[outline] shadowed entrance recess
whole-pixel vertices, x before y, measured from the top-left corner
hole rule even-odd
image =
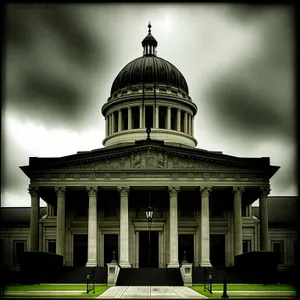
[[[74,266],[85,266],[87,262],[87,253],[88,239],[88,235],[86,234],[74,234],[73,238],[74,240],[73,244],[74,248],[73,250],[74,252]]]
[[[149,232],[147,231],[140,231],[139,234],[139,268],[148,268],[149,266],[149,250],[150,252],[150,267],[153,268],[157,268],[159,267],[158,256],[158,231],[151,231],[150,234],[150,246],[149,243]]]

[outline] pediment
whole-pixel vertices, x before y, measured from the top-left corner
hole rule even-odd
[[[96,159],[92,157],[84,162],[70,162],[61,166],[60,168],[67,169],[102,171],[127,170],[137,170],[141,169],[148,170],[193,170],[232,169],[236,169],[243,166],[224,161],[209,159],[205,157],[180,154],[160,149],[154,149],[150,147],[148,149],[115,155],[112,154]]]

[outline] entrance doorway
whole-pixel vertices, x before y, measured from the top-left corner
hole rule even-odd
[[[189,263],[193,263],[194,261],[194,235],[192,234],[180,234],[178,238],[178,253],[179,263],[181,263],[184,258],[184,251],[186,251],[186,258]]]
[[[225,267],[225,235],[223,234],[211,234],[210,237],[210,261],[213,267]]]
[[[73,255],[74,253],[73,262],[73,266],[85,266],[87,262],[87,255],[88,239],[88,235],[86,234],[74,234],[73,239]]]
[[[115,257],[118,262],[118,234],[105,234],[104,237],[104,266],[106,266],[106,264],[111,262],[113,258],[113,251],[117,252]]]
[[[151,231],[150,234],[150,246],[149,243],[149,232],[147,231],[139,231],[139,268],[148,268],[149,266],[149,251],[150,253],[150,267],[153,268],[158,268],[159,265],[158,260],[159,253],[158,248],[158,231]]]

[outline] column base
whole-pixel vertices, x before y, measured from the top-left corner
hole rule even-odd
[[[97,263],[95,259],[89,259],[86,264],[86,267],[96,267],[97,265]]]
[[[179,264],[178,261],[170,261],[168,265],[167,264],[167,268],[179,268]]]
[[[211,261],[202,261],[200,264],[201,267],[212,267],[211,263],[209,262]]]
[[[129,262],[127,261],[121,261],[123,262],[119,262],[119,266],[122,268],[131,268],[131,266]]]

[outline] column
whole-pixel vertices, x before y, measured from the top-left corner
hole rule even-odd
[[[112,133],[112,118],[111,114],[108,116],[109,120],[109,130],[108,131],[110,136]]]
[[[89,198],[89,202],[88,223],[88,258],[87,262],[86,267],[93,267],[97,266],[97,197],[98,187],[96,186],[90,186],[86,188]]]
[[[129,187],[118,187],[118,190],[120,194],[120,248],[119,263],[122,268],[131,268],[131,265],[129,263],[129,226],[128,205],[128,201]]]
[[[135,267],[138,268],[139,266],[139,231],[136,231],[135,234],[135,255],[136,253],[135,258]]]
[[[184,114],[184,133],[186,133],[187,135],[188,131],[188,115],[186,111]]]
[[[140,128],[143,128],[143,108],[141,104],[140,109],[140,119],[139,117],[140,121]]]
[[[159,128],[159,107],[160,106],[156,105],[155,110],[155,128]]]
[[[132,108],[130,107],[128,107],[128,130],[131,130],[132,128]]]
[[[192,117],[189,113],[188,118],[189,116],[189,133],[188,131],[189,135],[192,135]]]
[[[31,197],[30,219],[30,250],[39,250],[39,187],[34,187],[36,186],[29,185],[28,191]]]
[[[235,256],[243,253],[242,248],[242,215],[241,211],[242,209],[242,194],[244,189],[241,187],[233,187],[234,199],[234,254]]]
[[[181,110],[179,109],[177,109],[177,131],[179,131],[180,133],[181,129]]]
[[[167,129],[169,129],[170,131],[171,127],[171,108],[169,105],[167,108]]]
[[[268,195],[270,192],[270,188],[268,187],[261,187],[260,190],[259,206],[260,218],[260,250],[267,251],[269,250],[268,243],[268,207],[267,205]]]
[[[106,134],[106,138],[109,134],[109,118],[110,117],[106,116],[105,121],[105,128],[106,132],[105,130]]]
[[[115,115],[114,111],[111,115],[111,120],[112,118],[111,125],[111,134],[115,133]]]
[[[118,110],[118,132],[122,131],[122,110],[120,110],[122,109]]]
[[[180,190],[180,187],[171,186],[169,187],[168,187],[170,198],[170,206],[169,210],[170,222],[170,261],[167,267],[170,268],[177,268],[179,267],[178,258],[178,215],[177,202],[178,194]]]
[[[62,255],[65,259],[65,191],[66,187],[55,187],[55,191],[57,195],[57,225],[56,246],[56,254]]]
[[[191,128],[192,132],[191,130],[191,135],[194,136],[194,119],[193,115],[191,119],[192,123],[192,130]]]
[[[202,187],[204,188],[200,188],[201,196],[201,246],[200,265],[203,267],[211,267],[210,258],[210,234],[209,213],[209,196],[211,192],[211,188],[209,187]]]

